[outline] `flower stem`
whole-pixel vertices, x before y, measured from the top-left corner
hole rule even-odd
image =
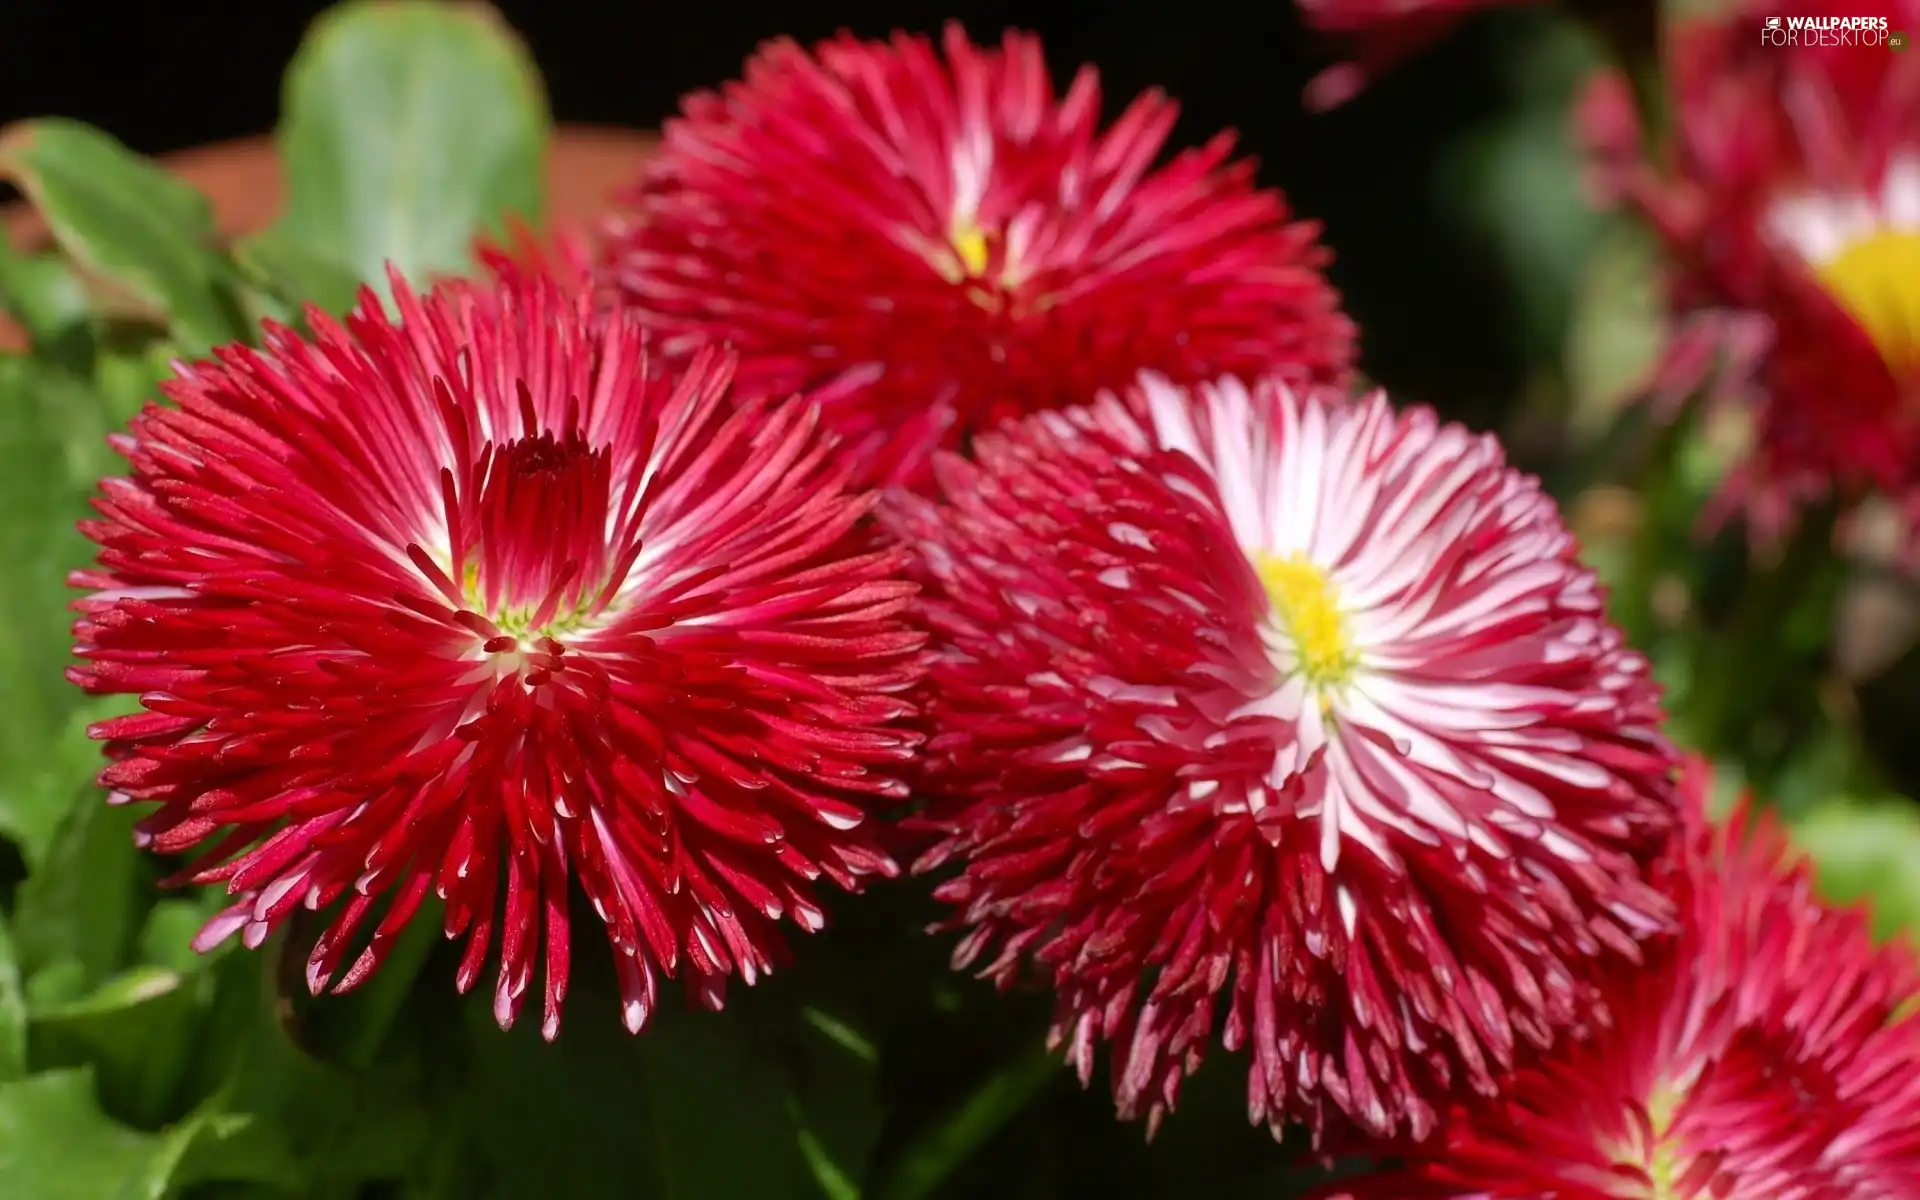
[[[934,1193],[939,1186],[991,1137],[1015,1118],[1062,1073],[1059,1057],[1039,1046],[1000,1066],[957,1105],[914,1136],[890,1167],[882,1170],[867,1194],[873,1200],[919,1200]]]

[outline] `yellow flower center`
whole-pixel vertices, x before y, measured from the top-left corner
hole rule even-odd
[[[496,611],[488,611],[484,590],[481,585],[479,563],[469,562],[463,571],[460,583],[466,607],[487,617],[505,636],[513,638],[522,651],[533,648],[544,638],[564,638],[577,634],[590,625],[588,601],[592,593],[572,606],[562,605],[543,623],[535,624],[538,608],[533,604],[503,605]]]
[[[987,233],[969,218],[957,221],[950,239],[967,277],[978,278],[984,274],[988,266],[990,255]]]
[[[1889,366],[1897,371],[1920,370],[1920,232],[1885,228],[1855,242],[1817,270],[1817,276],[1829,293],[1865,330]]]
[[[1320,569],[1298,554],[1282,557],[1256,551],[1253,562],[1281,625],[1294,641],[1301,669],[1310,684],[1321,690],[1339,686],[1351,676],[1355,661],[1338,603],[1337,588]]]
[[[1653,1141],[1651,1157],[1648,1170],[1652,1185],[1651,1200],[1678,1200],[1677,1183],[1683,1177],[1685,1164],[1678,1148],[1670,1137],[1673,1121],[1684,1095],[1672,1087],[1662,1085],[1656,1089],[1648,1104],[1648,1115]]]

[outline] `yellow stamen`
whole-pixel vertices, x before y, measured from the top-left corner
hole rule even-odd
[[[1920,370],[1920,232],[1886,229],[1858,240],[1817,270],[1818,278],[1836,300],[1868,334],[1888,364],[1897,371]]]
[[[1354,656],[1348,641],[1335,586],[1320,569],[1298,554],[1281,557],[1258,551],[1254,557],[1255,566],[1281,624],[1293,638],[1303,674],[1314,687],[1325,689],[1345,682],[1354,667]]]
[[[1656,1147],[1649,1171],[1652,1188],[1650,1200],[1678,1200],[1679,1194],[1676,1190],[1676,1184],[1683,1174],[1677,1153],[1669,1143],[1663,1141]]]
[[[988,239],[984,230],[970,220],[963,220],[956,223],[951,239],[953,246],[968,277],[978,278],[986,272],[990,257]]]
[[[1648,1170],[1653,1188],[1651,1200],[1670,1200],[1677,1196],[1676,1186],[1685,1173],[1686,1164],[1679,1149],[1670,1136],[1675,1118],[1685,1094],[1670,1086],[1662,1085],[1656,1088],[1648,1103],[1647,1112],[1653,1143]]]
[[[589,608],[590,593],[573,606],[559,608],[544,625],[535,626],[533,619],[539,610],[534,605],[504,606],[497,611],[489,611],[484,590],[480,581],[480,564],[470,560],[465,566],[460,582],[466,607],[477,613],[485,614],[503,634],[514,638],[527,645],[542,637],[568,635],[582,627]]]

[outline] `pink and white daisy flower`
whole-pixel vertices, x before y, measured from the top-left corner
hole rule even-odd
[[[1497,443],[1417,410],[1228,379],[1190,391],[1149,375],[1126,397],[1028,419],[981,440],[977,463],[940,461],[945,502],[902,497],[882,512],[916,554],[936,656],[928,684],[927,824],[940,835],[917,869],[958,868],[937,890],[967,934],[955,956],[1005,983],[1028,958],[1050,975],[1059,997],[1054,1031],[1085,1080],[1099,1041],[1114,1045],[1113,1086],[1121,1115],[1160,1119],[1212,1037],[1216,996],[1231,992],[1224,1044],[1250,1049],[1249,1116],[1274,1128],[1342,1116],[1372,1134],[1426,1136],[1451,1092],[1488,1092],[1519,1051],[1598,1017],[1589,960],[1638,957],[1637,939],[1664,923],[1669,907],[1642,876],[1671,822],[1671,762],[1647,665],[1604,620],[1602,592],[1538,482],[1509,468]]]

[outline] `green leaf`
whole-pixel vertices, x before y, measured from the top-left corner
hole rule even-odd
[[[310,303],[337,317],[353,306],[359,285],[355,271],[289,240],[283,232],[265,234],[244,241],[236,248],[237,260],[257,289],[274,302],[273,318],[289,324],[299,322],[301,305]]]
[[[192,1135],[174,1167],[172,1181],[177,1191],[193,1185],[234,1184],[234,1194],[256,1200],[276,1194],[288,1196],[311,1196],[306,1175],[289,1151],[284,1131],[272,1123],[244,1115],[208,1111],[194,1116],[187,1125]]]
[[[201,928],[230,902],[230,897],[219,887],[208,887],[192,898],[167,898],[157,903],[149,913],[139,939],[139,954],[141,963],[162,967],[183,975],[189,975],[201,970],[233,946],[231,940],[206,954],[197,953],[190,944]]]
[[[32,876],[54,854],[63,830],[72,822],[79,807],[105,806],[105,794],[93,782],[105,762],[98,742],[86,735],[91,724],[129,711],[136,706],[132,699],[121,697],[87,698],[60,679],[57,684],[68,692],[51,698],[48,707],[65,722],[58,730],[45,736],[36,749],[25,748],[23,736],[4,740],[0,745],[20,746],[18,762],[0,759],[8,769],[0,775],[0,829],[18,844]],[[129,850],[131,846],[131,824],[123,821]],[[12,693],[21,682],[16,678],[4,690]],[[103,850],[104,857],[120,857]],[[123,861],[134,861],[131,853]]]
[[[174,376],[172,365],[179,356],[179,348],[164,341],[100,356],[94,364],[92,379],[102,432],[96,435],[89,429],[84,447],[95,452],[82,479],[88,491],[104,476],[125,473],[127,463],[107,446],[105,431],[120,429],[149,402],[160,400],[159,383]]]
[[[14,930],[23,969],[31,973],[76,962],[87,985],[103,982],[126,964],[137,937],[149,892],[148,867],[133,842],[133,826],[139,815],[129,807],[109,807],[98,789],[90,789],[69,813],[43,867],[32,873],[19,889]]]
[[[369,1071],[344,1071],[313,1057],[297,1039],[300,1023],[292,990],[304,991],[299,971],[306,943],[281,934],[260,951],[227,953],[210,974],[218,986],[202,1052],[194,1065],[213,1093],[202,1111],[253,1121],[253,1137],[268,1143],[252,1147],[247,1160],[279,1164],[299,1177],[295,1195],[321,1197],[358,1195],[355,1185],[375,1180],[398,1181],[415,1169],[429,1146],[435,1117],[420,1103],[417,1066],[400,1060]]]
[[[1819,888],[1834,903],[1870,902],[1876,936],[1886,938],[1904,930],[1920,936],[1920,808],[1912,800],[1896,797],[1871,802],[1834,800],[1813,810],[1794,826],[1795,838],[1817,863]]]
[[[282,266],[295,262],[337,264],[385,294],[388,261],[416,281],[433,272],[460,272],[471,267],[471,242],[484,230],[499,233],[509,212],[536,223],[543,209],[544,153],[550,122],[537,72],[519,39],[486,7],[415,2],[357,3],[337,7],[318,19],[288,71],[277,138],[287,173],[288,206],[268,245]],[[336,281],[314,274],[304,280],[324,308],[341,303]]]
[[[138,942],[142,963],[119,973],[94,990],[33,997],[32,1056],[36,1068],[90,1064],[98,1070],[101,1095],[109,1111],[138,1125],[155,1126],[180,1114],[206,1081],[196,1076],[219,977],[210,970],[230,948],[225,946],[205,956],[194,952],[189,944],[194,934],[223,903],[225,896],[214,888],[193,899],[171,898],[157,903],[148,914]]]
[[[27,1011],[22,979],[13,942],[4,917],[0,917],[0,1083],[21,1077],[26,1071]]]
[[[119,461],[105,440],[118,421],[117,403],[65,369],[28,358],[0,358],[0,563],[0,608],[9,618],[0,628],[0,721],[0,833],[15,841],[30,871],[43,861],[63,820],[100,764],[99,747],[84,736],[86,724],[126,710],[128,702],[116,699],[89,702],[63,675],[71,656],[69,573],[90,561],[93,549],[74,524],[89,513],[88,498],[99,476]]]
[[[36,352],[79,366],[91,350],[84,344],[90,341],[88,323],[92,314],[84,286],[68,264],[55,254],[24,255],[15,251],[0,236],[0,309],[9,314],[24,328]]]
[[[117,1124],[101,1112],[94,1098],[93,1073],[85,1068],[46,1073],[0,1085],[0,1194],[12,1200],[159,1200],[168,1194],[171,1175],[198,1131],[192,1125],[159,1135],[138,1132]]]
[[[0,358],[0,563],[0,608],[9,618],[0,628],[0,706],[9,716],[0,726],[0,830],[19,843],[30,867],[44,849],[65,810],[40,805],[37,792],[49,745],[56,741],[66,713],[80,697],[62,675],[69,651],[66,575],[87,559],[87,543],[72,523],[83,513],[84,493],[69,455],[85,435],[65,425],[84,416],[92,399],[77,381],[40,363],[20,358]]]
[[[33,1014],[32,1055],[36,1066],[91,1066],[98,1072],[101,1097],[115,1114],[141,1126],[157,1125],[180,1113],[179,1093],[194,1046],[196,1032],[211,997],[211,981],[155,966],[137,966],[112,978],[83,999]]]
[[[204,1112],[156,1134],[123,1127],[102,1112],[95,1098],[92,1070],[79,1068],[48,1072],[0,1085],[0,1195],[10,1200],[159,1200],[203,1180],[263,1183],[290,1190],[299,1185],[284,1156],[277,1155],[274,1141],[247,1118]]]
[[[77,1002],[86,995],[90,985],[89,974],[85,966],[77,959],[61,958],[36,970],[25,981],[26,1000],[30,1011],[50,1009]]]
[[[139,310],[161,319],[187,343],[201,348],[244,338],[248,329],[232,288],[235,271],[215,246],[216,234],[208,201],[199,193],[101,131],[75,121],[51,118],[15,124],[0,132],[0,175],[17,183],[46,220],[57,242],[87,277],[123,291]]]

